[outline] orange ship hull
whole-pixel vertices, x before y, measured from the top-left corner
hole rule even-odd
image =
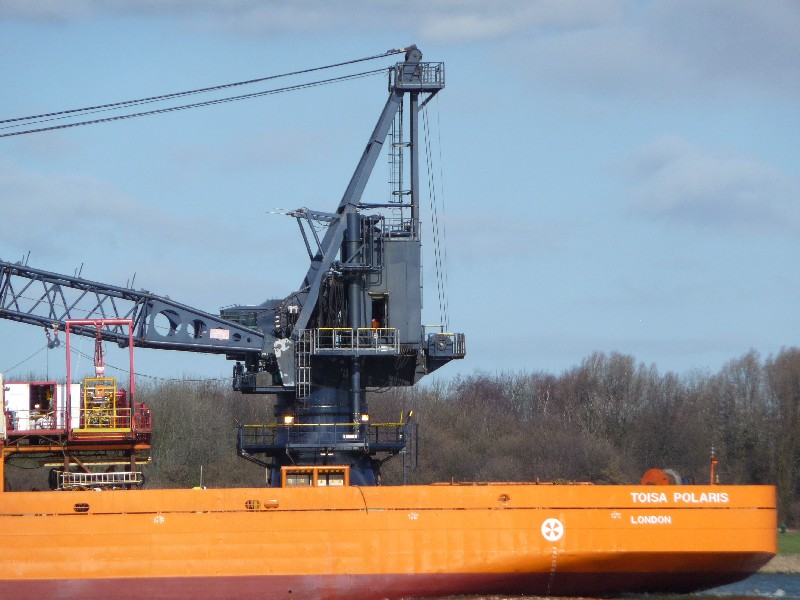
[[[155,490],[88,492],[9,492],[0,494],[0,540],[5,551],[0,577],[0,597],[29,598],[293,598],[394,598],[489,593],[551,595],[600,595],[627,592],[688,592],[746,578],[776,554],[776,494],[772,486],[612,486],[499,484],[386,487],[273,488],[208,490]]]

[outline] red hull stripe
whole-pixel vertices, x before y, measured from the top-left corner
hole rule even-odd
[[[0,580],[0,597],[18,600],[36,599],[124,600],[194,598],[209,600],[247,599],[272,600],[378,600],[420,596],[444,596],[462,594],[524,594],[544,596],[593,596],[620,593],[685,593],[737,581],[751,574],[734,572],[705,573],[576,573],[536,574],[513,573],[505,574],[485,574],[353,575],[210,577],[54,580]]]

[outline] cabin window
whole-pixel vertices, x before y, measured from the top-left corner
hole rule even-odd
[[[341,465],[335,466],[292,466],[282,467],[281,471],[282,481],[282,487],[344,487],[349,485],[349,466]]]
[[[345,480],[343,472],[331,472],[327,473],[318,473],[318,486],[344,486],[344,482]]]
[[[286,487],[294,487],[311,486],[313,482],[311,473],[299,473],[287,473],[286,477],[285,482]]]

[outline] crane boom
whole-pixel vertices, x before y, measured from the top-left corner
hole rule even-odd
[[[311,263],[302,285],[300,294],[302,309],[294,327],[295,333],[306,328],[314,305],[318,297],[321,282],[325,272],[329,269],[342,243],[347,225],[347,215],[356,212],[369,178],[389,132],[393,121],[402,104],[404,96],[409,89],[413,89],[415,95],[422,91],[434,94],[444,87],[443,77],[424,81],[419,62],[423,54],[414,46],[407,52],[406,61],[396,66],[394,73],[394,82],[388,99],[364,150],[357,166],[337,208],[335,220],[330,224],[322,241],[319,252],[312,258]],[[417,207],[418,201],[416,195],[412,195],[411,202]]]
[[[146,291],[109,285],[77,277],[57,274],[23,265],[0,261],[0,318],[51,328],[65,329],[66,320],[131,319],[134,323],[134,344],[138,347],[221,354],[242,359],[251,354],[259,354],[264,342],[265,334]],[[114,341],[122,347],[128,346],[128,335],[114,325],[102,331],[104,339]],[[90,337],[97,336],[95,328],[76,326],[73,332]]]

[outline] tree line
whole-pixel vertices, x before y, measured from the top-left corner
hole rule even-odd
[[[479,373],[418,386],[368,394],[372,422],[396,422],[411,411],[420,430],[411,456],[389,460],[383,467],[382,484],[419,483],[442,481],[589,481],[595,483],[637,484],[646,470],[653,467],[674,469],[686,482],[709,483],[711,448],[719,461],[716,471],[721,484],[776,484],[778,491],[779,519],[792,527],[800,527],[800,348],[789,348],[763,361],[754,350],[727,363],[716,373],[663,374],[625,354],[596,352],[560,375],[544,372]],[[199,382],[186,380],[139,385],[138,397],[152,408],[154,428],[151,461],[144,469],[147,487],[221,487],[265,485],[265,470],[236,456],[236,426],[241,423],[267,423],[273,421],[271,397],[241,395],[230,390],[228,382]],[[8,472],[14,480],[33,474]]]
[[[793,527],[800,527],[800,349],[793,347],[763,361],[754,350],[729,362],[716,373],[660,374],[655,366],[646,366],[629,355],[594,353],[577,366],[558,375],[543,372],[491,374],[480,373],[431,386],[391,393],[389,410],[414,410],[421,424],[419,447],[419,466],[411,472],[411,482],[422,483],[445,480],[570,481],[628,484],[639,482],[644,472],[653,467],[674,469],[687,483],[709,484],[712,446],[718,463],[715,470],[720,484],[775,484],[778,491],[779,519]],[[372,410],[382,405],[373,401]]]
[[[628,355],[595,353],[559,375],[545,372],[488,374],[480,373],[426,385],[368,394],[372,422],[396,422],[411,411],[419,426],[416,464],[405,469],[407,482],[423,484],[439,481],[590,481],[596,483],[638,483],[647,468],[673,468],[686,482],[709,483],[712,446],[718,462],[716,471],[720,484],[777,484],[780,519],[795,527],[800,526],[800,349],[793,347],[763,361],[754,350],[725,364],[717,373],[662,374]],[[153,460],[148,469],[148,482],[157,486],[198,485],[202,464],[205,483],[212,486],[265,485],[264,470],[235,456],[235,428],[238,423],[264,423],[272,421],[272,407],[269,399],[235,394],[223,383],[176,382],[150,386],[144,391],[154,412]],[[383,468],[383,484],[403,483],[403,457],[389,460]]]

